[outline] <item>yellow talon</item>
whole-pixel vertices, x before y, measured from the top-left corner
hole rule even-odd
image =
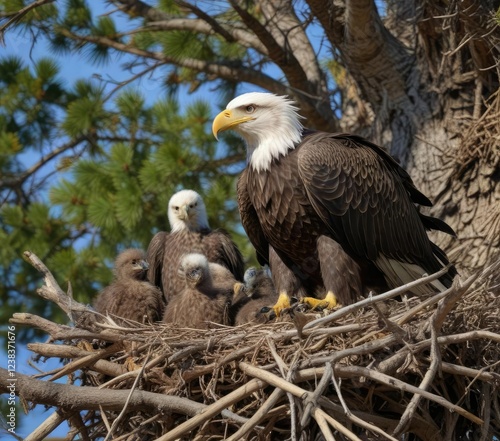
[[[291,304],[290,303],[290,299],[287,293],[285,292],[280,292],[279,297],[276,303],[272,308],[277,317],[279,317],[281,313],[284,309],[290,308]]]
[[[300,302],[307,304],[312,309],[331,309],[335,308],[338,304],[337,298],[332,291],[328,291],[324,299],[318,299],[310,297],[304,297]]]

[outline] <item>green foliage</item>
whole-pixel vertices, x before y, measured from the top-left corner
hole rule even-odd
[[[27,307],[43,310],[48,307],[33,293],[41,278],[21,257],[24,250],[34,251],[50,268],[63,288],[71,284],[75,299],[89,303],[96,291],[111,280],[111,264],[119,250],[131,246],[146,248],[155,231],[169,229],[166,208],[170,196],[181,188],[192,188],[204,194],[211,224],[231,228],[240,242],[244,240],[237,226],[238,216],[236,203],[228,204],[228,199],[235,201],[235,177],[224,173],[218,164],[216,144],[210,130],[211,109],[207,102],[195,101],[186,107],[171,98],[161,99],[150,106],[138,91],[131,88],[122,90],[111,102],[105,100],[103,90],[90,81],[78,81],[68,90],[60,90],[68,102],[66,109],[59,108],[58,116],[39,122],[40,115],[33,114],[32,125],[50,122],[49,132],[53,133],[60,127],[65,135],[52,148],[56,149],[86,135],[65,151],[65,160],[60,159],[61,169],[47,185],[48,198],[40,199],[34,194],[19,198],[12,193],[13,188],[3,184],[1,190],[4,203],[0,212],[2,246],[0,254],[2,288],[0,294],[7,307],[2,310],[0,319],[5,322],[11,313]],[[37,146],[37,141],[27,137],[18,140],[15,133],[8,131],[8,124],[2,124],[0,132],[0,139],[10,139],[10,143],[2,144],[2,150],[11,161],[1,162],[3,175],[12,178],[27,171],[19,155]],[[37,78],[46,82],[57,79],[57,68],[46,60],[31,70],[20,63],[15,67],[24,78]],[[18,95],[12,94],[12,99],[19,103],[29,90],[18,89]],[[16,182],[18,190],[26,192],[31,180]],[[6,115],[10,103],[6,101],[0,109],[0,114]],[[41,96],[39,110],[50,104]]]
[[[148,30],[126,34],[124,23],[111,14],[94,13],[95,4],[82,0],[67,0],[37,7],[17,24],[17,28],[47,39],[61,59],[43,58],[26,61],[16,56],[0,57],[0,240],[2,244],[0,248],[0,320],[5,324],[13,312],[39,311],[45,316],[62,322],[66,321],[61,312],[35,294],[42,278],[22,257],[25,250],[35,252],[51,270],[63,289],[70,289],[78,301],[90,303],[97,290],[111,281],[113,262],[118,252],[131,246],[146,249],[153,235],[160,230],[168,230],[167,205],[172,194],[182,188],[192,188],[204,196],[211,226],[228,228],[250,261],[254,254],[241,229],[236,202],[236,177],[242,168],[244,157],[240,142],[230,138],[227,145],[216,142],[211,132],[211,121],[216,103],[191,99],[188,104],[175,98],[180,86],[187,84],[192,92],[207,80],[206,76],[185,67],[169,66],[163,81],[166,87],[148,95],[134,83],[127,85],[103,77],[62,79],[61,74],[65,53],[82,54],[95,64],[110,60],[111,46],[95,39],[117,42],[140,49],[161,52],[174,59],[194,58],[205,60],[221,57],[237,61],[247,50],[212,35],[203,36],[184,31],[152,32]],[[152,62],[135,55],[125,57],[122,67],[134,75]],[[191,13],[174,1],[162,0],[158,7],[172,16],[186,17]],[[234,84],[222,82],[218,98],[225,92],[224,101],[234,92]],[[23,2],[10,2],[12,12],[22,9]],[[131,12],[129,22],[141,26]],[[19,338],[33,337],[20,333]],[[89,40],[76,39],[77,34]]]

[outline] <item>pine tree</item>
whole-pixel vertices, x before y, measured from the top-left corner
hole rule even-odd
[[[155,231],[169,229],[166,209],[170,196],[181,188],[193,188],[204,196],[211,225],[227,227],[250,257],[250,250],[238,225],[237,207],[235,202],[235,177],[243,165],[243,154],[229,150],[221,152],[210,130],[211,109],[208,103],[198,100],[181,110],[176,98],[165,96],[149,106],[139,91],[131,87],[123,89],[110,99],[105,97],[105,90],[95,81],[78,80],[66,90],[59,79],[57,66],[49,60],[41,60],[31,69],[16,57],[0,60],[0,85],[6,90],[0,106],[2,147],[1,218],[1,297],[6,306],[1,312],[4,324],[14,312],[43,310],[50,316],[50,307],[35,295],[35,288],[40,278],[21,258],[24,250],[33,251],[53,269],[58,280],[63,284],[70,282],[75,298],[82,302],[90,302],[96,291],[111,280],[111,266],[116,254],[125,247],[146,248]]]

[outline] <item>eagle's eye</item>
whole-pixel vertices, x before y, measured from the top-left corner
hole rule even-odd
[[[249,105],[245,107],[245,111],[248,113],[254,113],[256,109],[256,106],[254,105]]]
[[[138,262],[135,260],[136,259],[132,260],[132,264],[134,265]]]

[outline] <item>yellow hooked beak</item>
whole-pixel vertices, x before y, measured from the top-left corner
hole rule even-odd
[[[212,129],[214,135],[217,140],[218,138],[218,133],[229,130],[240,124],[244,123],[251,120],[256,118],[247,115],[241,116],[235,115],[232,110],[228,110],[226,109],[220,113],[216,116],[213,122]]]
[[[189,206],[190,205],[186,204],[179,207],[178,218],[184,221],[188,220],[189,218]]]

